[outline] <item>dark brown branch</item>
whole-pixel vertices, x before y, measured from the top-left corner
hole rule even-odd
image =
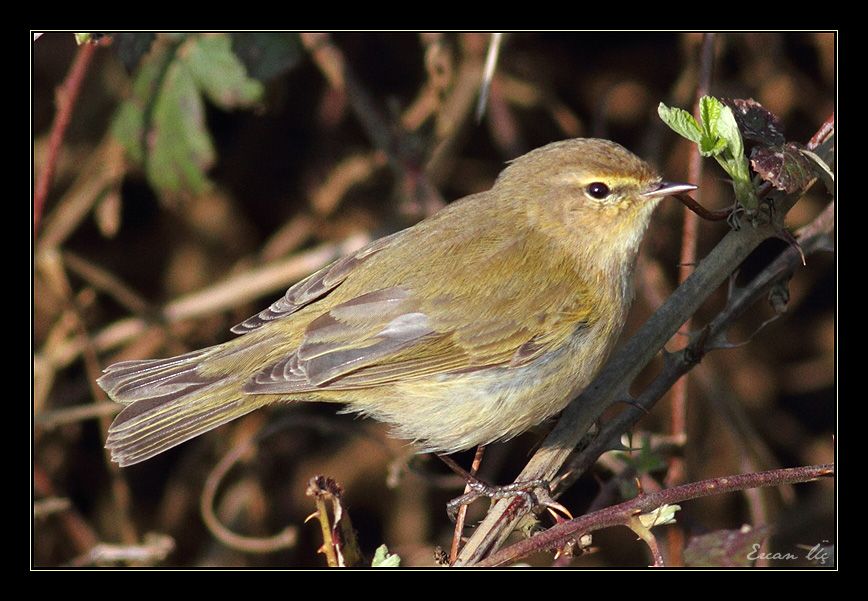
[[[631,500],[554,526],[544,532],[509,547],[476,564],[481,567],[490,567],[508,564],[531,554],[564,545],[580,535],[616,525],[626,525],[633,516],[651,511],[660,507],[703,497],[760,487],[777,486],[786,483],[800,483],[814,481],[820,478],[834,476],[835,472],[834,464],[825,464],[714,478],[642,495]]]
[[[595,439],[571,461],[570,480],[587,470],[603,452],[609,450],[622,434],[639,421],[672,384],[698,362],[698,358],[707,350],[698,338],[686,348],[676,354],[666,354],[663,369],[646,389],[620,414],[604,425]],[[765,298],[770,288],[777,282],[787,277],[801,265],[799,253],[792,248],[788,249],[758,275],[752,282],[735,294],[728,305],[709,325],[703,338],[705,342],[712,341],[725,333],[727,327],[755,302]],[[800,232],[800,238],[806,253],[810,254],[825,249],[825,244],[834,223],[834,203],[830,203],[824,211],[808,226]]]

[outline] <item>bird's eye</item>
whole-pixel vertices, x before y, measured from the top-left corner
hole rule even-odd
[[[610,190],[608,186],[601,182],[595,182],[588,185],[586,189],[587,194],[593,198],[600,200],[604,199],[610,194]]]

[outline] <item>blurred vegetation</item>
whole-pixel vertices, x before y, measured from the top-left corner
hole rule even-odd
[[[449,548],[451,529],[444,503],[461,492],[462,482],[429,457],[413,458],[404,442],[388,439],[384,427],[311,404],[259,411],[138,466],[120,470],[108,463],[102,447],[114,408],[92,382],[100,367],[121,359],[166,356],[228,339],[228,328],[267,305],[294,281],[359,244],[413,223],[450,201],[489,187],[506,161],[549,141],[578,136],[609,137],[645,157],[671,180],[684,180],[692,145],[672,133],[657,117],[658,103],[689,108],[695,101],[701,35],[657,33],[520,33],[505,36],[483,121],[473,118],[489,34],[346,33],[323,35],[243,34],[126,34],[103,39],[83,80],[36,236],[33,279],[33,437],[34,503],[32,561],[34,565],[323,566],[319,528],[303,521],[315,508],[304,492],[312,476],[323,473],[338,482],[368,564],[382,542],[407,566],[434,566],[435,547]],[[835,257],[815,255],[790,283],[786,315],[750,337],[775,311],[767,306],[743,318],[730,339],[750,343],[709,355],[690,377],[688,435],[684,455],[688,481],[742,472],[833,461],[835,421]],[[755,99],[777,116],[788,140],[807,141],[835,108],[835,39],[832,33],[718,34],[711,95]],[[748,524],[772,527],[768,550],[800,554],[776,565],[813,565],[798,545],[835,544],[833,481],[686,502],[676,518],[689,537]],[[640,260],[637,299],[626,332],[633,331],[677,284],[683,206],[668,201],[657,211]],[[37,180],[48,159],[56,92],[78,51],[73,34],[47,33],[33,43],[32,84],[34,171]],[[221,522],[239,533],[261,538],[295,525],[298,537],[291,548],[264,554],[247,553],[220,543],[205,526],[199,508],[206,480],[221,458],[269,427],[268,436],[250,447],[217,484],[215,512]],[[661,485],[666,463],[644,449],[629,459],[609,454],[560,500],[577,515],[585,512],[605,482],[628,463],[638,470],[644,490]],[[648,552],[630,531],[618,527],[594,535],[595,552],[569,561],[574,566],[645,566]],[[493,482],[511,482],[546,427],[488,449],[481,475]],[[714,161],[706,161],[700,199],[711,209],[732,204],[732,187]],[[791,230],[809,222],[830,200],[822,185],[816,185],[787,216]],[[740,278],[751,277],[786,245],[767,242],[743,265]],[[641,439],[669,429],[665,400],[641,423]],[[700,224],[699,257],[726,233],[726,223]],[[703,324],[726,302],[723,289],[693,320]],[[100,543],[145,549],[140,556],[126,556]],[[468,512],[471,525],[485,510],[481,501]],[[551,555],[539,555],[533,565],[551,565]],[[620,493],[636,494],[626,481]],[[473,453],[457,457],[467,466]]]

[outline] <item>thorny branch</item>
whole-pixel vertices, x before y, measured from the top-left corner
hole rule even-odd
[[[644,494],[625,502],[564,522],[530,538],[515,544],[477,563],[481,567],[499,566],[515,561],[533,553],[561,546],[586,533],[617,525],[627,525],[631,518],[639,514],[649,512],[664,505],[670,505],[688,500],[758,487],[777,486],[783,483],[797,483],[814,481],[820,478],[834,476],[835,472],[834,464],[825,464],[714,478],[662,490],[654,493]]]

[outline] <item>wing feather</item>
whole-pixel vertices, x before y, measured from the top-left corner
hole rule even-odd
[[[575,275],[567,264],[553,264],[529,281],[509,280],[498,289],[483,295],[469,288],[489,280],[490,273],[507,270],[526,259],[529,250],[521,240],[511,239],[499,245],[488,242],[487,254],[479,252],[473,265],[453,265],[454,277],[470,279],[465,294],[431,294],[434,283],[414,280],[409,274],[401,284],[359,295],[336,304],[308,324],[300,346],[288,356],[261,371],[245,385],[244,391],[253,394],[281,394],[366,388],[436,374],[471,370],[494,366],[516,367],[531,361],[561,343],[579,327],[587,324],[585,289],[579,286],[573,294],[551,294],[560,285],[576,285]]]

